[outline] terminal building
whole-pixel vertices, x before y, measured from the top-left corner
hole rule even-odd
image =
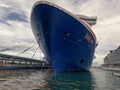
[[[104,64],[101,66],[106,67],[112,67],[110,68],[115,67],[120,67],[120,45],[117,49],[113,50],[112,49],[104,59]]]

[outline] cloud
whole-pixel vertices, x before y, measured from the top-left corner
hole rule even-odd
[[[6,18],[3,19],[6,20],[15,20],[19,21],[28,22],[27,20],[27,16],[14,12],[13,12],[9,14],[8,14]]]
[[[26,4],[21,1],[14,1],[2,0],[4,1],[0,1],[0,13],[1,11],[0,18],[0,53],[3,53],[16,55],[23,50],[35,44],[37,47],[37,44],[33,35],[30,24],[30,20],[28,14],[30,15],[31,14],[26,11],[29,10],[30,12],[30,7],[27,7]],[[33,50],[32,50],[33,52],[35,51]],[[30,52],[29,50],[28,52]]]

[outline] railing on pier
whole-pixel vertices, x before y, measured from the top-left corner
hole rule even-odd
[[[31,60],[27,59],[23,59],[9,58],[2,58],[1,56],[0,61],[0,67],[3,66],[1,67],[6,66],[24,66],[32,68],[51,68],[51,66],[45,61],[33,60],[29,59]]]

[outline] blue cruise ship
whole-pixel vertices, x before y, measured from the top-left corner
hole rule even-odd
[[[52,67],[52,71],[55,72],[72,72],[89,71],[90,68],[94,57],[94,54],[96,46],[96,37],[95,35],[88,24],[84,21],[87,20],[84,18],[85,20],[81,20],[83,19],[78,16],[80,15],[75,15],[68,11],[64,9],[57,5],[50,2],[44,1],[39,1],[35,3],[32,9],[31,16],[31,24],[32,30],[37,41],[46,58],[51,65]],[[88,21],[91,20],[91,22],[96,20],[88,18]]]

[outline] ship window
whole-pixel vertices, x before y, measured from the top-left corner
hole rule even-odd
[[[64,32],[64,35],[69,36],[71,34],[68,32]]]
[[[81,42],[81,39],[78,39],[78,42]]]
[[[80,61],[81,65],[84,61],[84,59],[81,59]]]
[[[45,29],[45,33],[48,33],[47,29],[46,31]]]
[[[38,36],[39,36],[38,32],[37,35]]]

